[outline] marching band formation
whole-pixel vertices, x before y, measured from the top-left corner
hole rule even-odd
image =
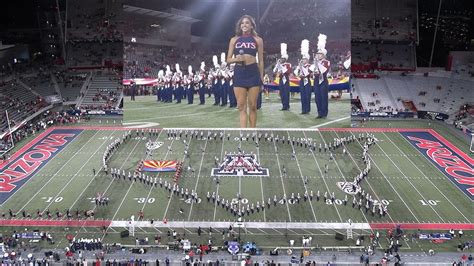
[[[190,64],[187,71],[183,71],[180,65],[176,64],[174,70],[167,64],[165,70],[159,70],[156,92],[157,101],[169,103],[175,102],[178,104],[185,100],[190,104],[194,104],[194,95],[199,94],[199,105],[204,105],[207,99],[213,97],[213,105],[225,107],[236,108],[237,103],[233,88],[234,64],[227,64],[225,52],[220,54],[220,63],[217,55],[213,55],[213,66],[208,68],[203,60],[199,69],[195,71]],[[317,51],[313,54],[313,58],[311,62],[310,49],[310,43],[307,39],[301,41],[301,58],[296,68],[288,61],[287,44],[281,42],[281,56],[277,61],[273,70],[273,74],[279,81],[279,91],[283,110],[290,110],[290,79],[293,75],[299,79],[302,114],[309,114],[311,110],[311,98],[314,91],[318,118],[325,118],[328,114],[328,75],[330,71],[331,64],[327,57],[326,43],[327,35],[319,34],[318,38]],[[261,108],[263,89],[258,98],[257,110]],[[346,69],[350,66],[350,55],[343,64]],[[271,83],[271,79],[265,74],[264,86]],[[265,93],[268,98],[268,88],[264,88]]]
[[[230,108],[235,108],[237,104],[236,98],[233,89],[234,64],[227,65],[225,58],[225,53],[221,53],[221,63],[219,64],[217,56],[213,55],[213,61],[214,67],[207,70],[204,61],[201,64],[199,71],[193,71],[192,66],[188,66],[188,73],[183,73],[180,69],[180,65],[176,64],[174,73],[167,64],[166,71],[160,70],[158,74],[158,88],[156,93],[157,97],[157,101],[164,102],[172,102],[181,103],[182,99],[187,99],[188,104],[193,104],[194,96],[196,92],[199,96],[199,104],[204,105],[206,101],[206,94],[210,97],[214,94],[214,105],[227,106],[228,104]]]

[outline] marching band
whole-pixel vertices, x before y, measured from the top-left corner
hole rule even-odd
[[[188,66],[187,74],[182,72],[179,64],[176,64],[174,70],[167,64],[164,70],[159,70],[157,86],[155,90],[157,101],[169,103],[174,102],[180,104],[182,100],[187,99],[187,104],[194,104],[194,94],[199,95],[199,105],[205,105],[207,93],[208,97],[215,96],[213,105],[225,107],[236,108],[237,103],[233,88],[234,64],[226,64],[225,53],[221,53],[220,60],[217,55],[213,55],[213,67],[207,68],[205,63],[201,62],[199,70],[193,70],[192,66]],[[318,118],[325,118],[328,114],[328,75],[332,64],[327,58],[327,52],[325,48],[327,36],[323,34],[319,34],[318,38],[317,51],[311,60],[309,40],[304,39],[301,43],[301,58],[295,68],[288,60],[287,43],[281,43],[280,57],[273,68],[274,77],[279,79],[278,87],[282,106],[281,110],[290,110],[290,78],[295,77],[299,79],[299,88],[301,99],[301,114],[309,114],[311,110],[311,98],[314,91]],[[264,88],[266,100],[268,98],[268,87],[272,79],[265,75]],[[350,64],[350,53],[344,58],[343,66],[347,69]],[[260,92],[258,106],[260,110],[262,96]]]

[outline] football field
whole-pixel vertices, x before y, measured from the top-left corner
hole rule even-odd
[[[164,233],[171,227],[196,238],[195,232],[197,227],[207,228],[211,227],[219,233],[230,225],[236,225],[238,216],[225,207],[224,201],[243,210],[241,228],[245,229],[247,239],[257,239],[265,235],[269,245],[274,241],[286,242],[288,235],[310,235],[333,236],[334,232],[345,234],[349,224],[356,234],[367,234],[374,230],[391,228],[396,224],[402,224],[403,229],[439,230],[443,232],[450,228],[472,229],[473,218],[471,186],[462,184],[462,179],[454,174],[470,178],[468,169],[447,171],[442,156],[430,158],[428,148],[444,148],[472,170],[472,159],[435,131],[423,129],[326,129],[302,131],[281,129],[263,130],[206,129],[140,130],[130,129],[131,138],[123,142],[110,158],[109,166],[126,172],[126,178],[113,177],[102,169],[102,158],[108,145],[125,134],[129,129],[114,127],[67,127],[49,129],[27,144],[2,165],[1,210],[6,219],[11,211],[16,217],[9,222],[2,220],[3,226],[41,225],[56,229],[71,226],[82,228],[74,233],[91,233],[115,240],[119,232],[127,228],[132,214],[137,218],[141,210],[145,217],[138,222],[136,232],[141,235]],[[169,192],[164,183],[175,183],[175,172],[143,172],[150,177],[162,180],[163,186],[128,177],[128,172],[134,172],[142,160],[183,162],[183,169],[176,183],[179,187],[178,193]],[[363,148],[369,135],[376,141],[367,151],[371,169],[358,188],[371,197],[375,205],[382,204],[387,207],[387,215],[372,214],[372,208],[353,206],[354,193],[350,188],[354,178],[368,165],[363,160]],[[243,158],[258,166],[259,174],[251,168],[218,174],[218,170],[236,165]],[[352,135],[354,139],[324,152],[324,146]],[[96,205],[94,198],[99,194],[110,199],[107,205]],[[180,192],[181,188],[197,192],[196,201]],[[86,211],[94,211],[94,219],[83,217]],[[103,225],[108,227],[106,236],[96,228]],[[220,201],[208,199],[208,194],[219,195]],[[156,145],[153,150],[147,154],[147,143]],[[65,217],[68,209],[72,218]],[[257,203],[266,207],[257,209]],[[247,211],[253,205],[255,210]]]
[[[124,125],[131,125],[144,124],[166,128],[173,127],[183,127],[218,128],[228,127],[229,128],[238,128],[239,114],[238,109],[213,105],[214,101],[213,97],[208,98],[206,94],[206,101],[205,105],[199,105],[199,99],[196,95],[194,99],[194,104],[188,104],[184,99],[180,104],[172,103],[156,102],[156,96],[136,96],[136,101],[131,101],[129,96],[124,98]],[[278,93],[270,93],[269,99],[262,98],[262,109],[257,112],[257,127],[264,128],[300,128],[323,127],[350,127],[350,98],[348,93],[344,93],[341,99],[329,99],[329,113],[327,118],[323,119],[316,119],[317,114],[317,110],[314,97],[311,102],[311,114],[301,115],[301,104],[298,93],[295,97],[290,98],[290,111],[279,111],[282,107]]]

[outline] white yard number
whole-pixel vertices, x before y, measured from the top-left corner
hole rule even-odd
[[[46,197],[46,202],[49,203],[54,202],[58,203],[62,201],[63,199],[63,197],[55,197],[57,198],[52,197],[48,197],[47,199]]]
[[[335,198],[334,203],[338,205],[342,205],[343,201],[342,203],[342,200],[338,199],[336,199]],[[332,200],[331,199],[327,199],[326,202],[327,205],[331,205],[332,204]]]
[[[188,204],[191,204],[193,202],[192,198],[189,198],[184,201],[184,202]],[[201,198],[198,198],[197,203],[201,203]]]
[[[383,205],[388,206],[392,200],[390,200],[382,199],[381,202]],[[379,202],[378,200],[374,200],[373,204],[374,203],[376,206]]]
[[[431,205],[432,206],[436,206],[439,201],[440,200],[419,200],[420,202],[423,206],[427,206]]]
[[[145,198],[135,198],[135,201],[136,199],[138,203],[142,204],[146,203],[144,202],[150,203],[150,204],[155,202],[155,198],[151,197],[147,199]]]
[[[241,204],[248,204],[249,202],[247,198],[242,198],[240,201]],[[238,204],[239,202],[238,198],[233,198],[231,202],[231,204]]]

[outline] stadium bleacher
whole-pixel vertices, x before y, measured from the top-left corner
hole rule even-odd
[[[355,78],[353,81],[354,87],[353,98],[359,97],[366,111],[427,111],[443,113],[450,116],[448,122],[452,122],[461,108],[473,100],[466,97],[469,93],[469,90],[472,86],[472,80],[464,79],[460,79],[454,74],[445,71],[431,72],[427,74],[418,72],[408,74],[381,72],[377,74],[379,78],[373,79]],[[414,109],[407,108],[406,103],[412,102]]]
[[[118,108],[122,94],[121,80],[115,75],[106,73],[102,73],[98,72],[93,75],[78,105],[82,109],[94,109],[109,110]]]

